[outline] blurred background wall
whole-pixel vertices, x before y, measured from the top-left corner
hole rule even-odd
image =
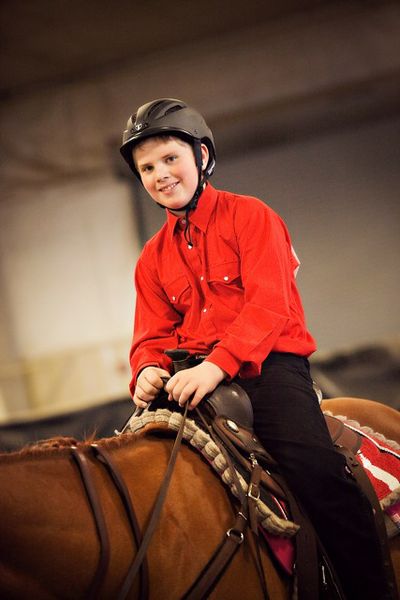
[[[241,3],[215,0],[136,3],[126,0],[115,3],[87,0],[5,0],[0,4],[2,35],[0,106],[1,113],[0,288],[0,420],[5,422],[87,407],[126,397],[129,378],[128,357],[134,308],[133,269],[143,243],[160,226],[165,214],[145,197],[119,156],[119,140],[128,116],[143,102],[166,96],[182,98],[202,112],[214,131],[219,156],[213,185],[261,197],[285,218],[302,264],[298,278],[310,327],[320,346],[315,361],[371,346],[384,346],[397,374],[391,404],[400,406],[398,380],[400,316],[399,312],[400,120],[400,3],[377,1],[284,0]],[[368,370],[375,358],[363,358]],[[349,389],[332,386],[341,393]]]

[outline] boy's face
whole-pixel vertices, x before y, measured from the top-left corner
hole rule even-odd
[[[155,201],[177,214],[185,214],[183,208],[191,201],[198,184],[198,175],[193,150],[191,145],[175,137],[149,138],[133,149],[133,158],[145,189]],[[203,143],[201,147],[202,152],[203,170],[206,166],[208,159],[208,149]]]

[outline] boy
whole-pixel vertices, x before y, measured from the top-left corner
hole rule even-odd
[[[215,168],[215,149],[213,135],[201,115],[180,100],[166,98],[143,104],[129,120],[123,139],[121,153],[152,199],[167,211],[167,221],[157,234],[146,244],[136,266],[137,301],[133,342],[130,355],[132,371],[131,391],[136,405],[144,408],[164,387],[162,377],[170,375],[171,360],[163,353],[168,348],[182,348],[206,357],[203,361],[172,376],[165,386],[168,398],[193,408],[224,379],[237,381],[247,392],[253,405],[255,431],[263,445],[277,461],[289,485],[305,507],[339,575],[345,595],[348,600],[389,598],[370,507],[353,480],[346,474],[344,460],[334,449],[314,391],[307,358],[315,349],[315,342],[307,329],[295,278],[299,263],[293,250],[285,224],[273,210],[258,199],[215,190],[208,182]]]

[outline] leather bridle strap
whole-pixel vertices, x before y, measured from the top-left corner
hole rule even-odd
[[[185,405],[185,409],[176,438],[174,442],[166,472],[155,502],[148,526],[138,549],[136,556],[131,565],[121,589],[116,600],[125,600],[130,590],[136,575],[144,559],[150,542],[155,529],[158,523],[163,505],[165,500],[173,471],[182,439],[188,408],[188,401]]]
[[[196,580],[182,598],[182,600],[201,600],[208,597],[210,593],[227,567],[230,563],[234,555],[244,540],[244,535],[247,525],[247,517],[239,510],[234,525],[226,532],[225,537],[201,572]]]
[[[119,471],[108,451],[104,448],[94,443],[90,445],[96,458],[103,464],[112,480],[118,492],[124,507],[134,538],[137,549],[142,542],[142,535],[136,514],[132,504],[129,492],[125,483],[119,472]],[[140,581],[139,600],[147,600],[149,593],[149,580],[148,563],[145,556],[140,567]]]
[[[262,473],[262,469],[253,455],[252,462],[252,467],[251,478],[249,483],[247,495],[248,499],[248,507],[250,527],[252,535],[249,536],[249,540],[252,540],[254,544],[255,556],[254,560],[257,570],[262,589],[263,595],[265,599],[269,599],[269,596],[264,571],[263,569],[259,544],[258,533],[257,502],[260,497],[260,482]]]
[[[235,554],[244,540],[245,531],[248,526],[248,521],[247,500],[240,507],[234,526],[227,531],[225,537],[197,578],[183,597],[182,600],[202,600],[208,598],[217,583],[232,560]],[[256,537],[254,535],[255,555],[254,559],[261,583],[263,596],[265,600],[271,600],[267,589]],[[255,478],[254,482],[256,486],[257,474],[254,470]]]
[[[226,532],[226,536],[195,581],[181,600],[200,600],[208,597],[235,554],[244,539],[244,534],[247,527],[249,518],[252,526],[256,528],[255,504],[252,504],[253,497],[252,492],[258,491],[261,473],[261,469],[256,460],[252,470],[247,495],[243,490],[231,458],[221,439],[215,433],[213,429],[206,420],[200,410],[195,408],[197,415],[225,458],[228,468],[237,492],[240,503],[240,507],[234,526]],[[257,539],[254,538],[256,550],[254,559],[261,584],[264,599],[269,600],[269,596],[261,561]]]
[[[296,535],[295,541],[296,547],[296,567],[298,596],[299,600],[318,600],[319,594],[318,562],[317,545],[314,531],[309,521],[300,509],[283,478],[276,473],[270,474],[271,480],[278,484],[278,489],[283,492],[285,497],[288,502],[292,518],[294,522],[299,524],[300,528]],[[215,420],[212,427],[209,427],[210,434],[220,448],[226,446],[231,453],[238,459],[239,464],[243,464],[243,459],[226,433],[219,427],[214,430],[215,424]],[[263,592],[265,597],[266,592],[265,578],[260,577],[261,584],[263,588]],[[260,570],[258,559],[256,563],[259,572],[263,573],[262,567]],[[254,534],[255,527],[254,518],[252,528]],[[250,501],[250,509],[253,507]],[[251,455],[250,456],[250,462],[252,462]]]
[[[83,451],[75,446],[71,447],[72,456],[78,468],[91,507],[93,512],[96,528],[100,543],[100,556],[95,574],[92,580],[89,590],[85,595],[86,600],[94,600],[98,597],[98,593],[106,574],[110,556],[110,544],[103,512],[90,470],[87,457]]]

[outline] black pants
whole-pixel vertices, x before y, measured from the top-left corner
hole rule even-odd
[[[391,597],[388,591],[370,505],[351,476],[346,473],[344,459],[334,448],[314,391],[307,359],[292,354],[272,353],[265,359],[260,377],[236,380],[244,388],[250,397],[254,412],[254,429],[261,442],[279,464],[280,469],[293,493],[297,496],[313,524],[327,552],[340,579],[343,590],[349,600],[382,600]]]

